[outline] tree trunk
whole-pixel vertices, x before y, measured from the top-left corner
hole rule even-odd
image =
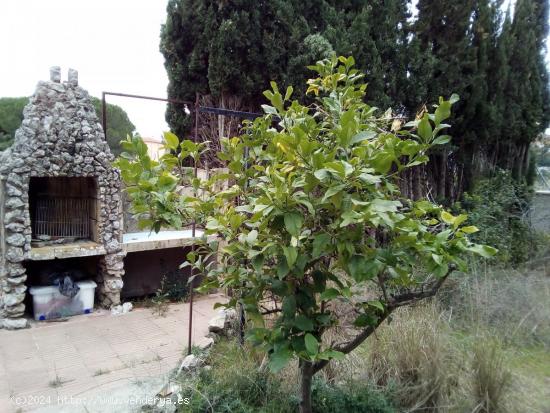
[[[445,196],[446,178],[447,180],[446,171],[447,167],[446,160],[446,151],[444,148],[441,154],[439,154],[439,175],[437,178],[438,185],[437,186],[437,197],[444,200]]]
[[[300,413],[312,413],[311,391],[313,372],[313,363],[309,361],[301,360],[300,359],[301,380],[301,392]]]

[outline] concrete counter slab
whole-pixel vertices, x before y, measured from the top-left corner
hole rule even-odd
[[[158,233],[152,232],[140,232],[123,234],[123,248],[127,253],[132,252],[147,251],[171,248],[190,246],[194,244],[197,239],[203,236],[203,230],[196,230],[195,237],[192,236],[192,230],[181,230],[179,231],[162,231]]]
[[[123,234],[123,248],[127,253],[132,252],[147,251],[190,246],[194,244],[197,239],[203,236],[203,230],[197,230],[194,239],[191,230],[181,230],[179,231],[162,231],[158,233],[148,231]],[[104,245],[89,241],[80,241],[68,244],[52,245],[41,247],[32,247],[29,253],[29,259],[35,261],[105,255],[106,251]]]
[[[49,260],[56,259],[71,258],[91,256],[105,255],[106,253],[105,247],[101,244],[91,241],[80,241],[78,242],[68,244],[52,245],[41,247],[31,247],[29,254],[29,259],[33,261]]]

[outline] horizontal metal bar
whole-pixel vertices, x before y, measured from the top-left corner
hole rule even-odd
[[[195,106],[194,102],[186,101],[175,99],[154,97],[139,95],[130,94],[114,92],[110,92],[104,91],[102,95],[107,95],[125,97],[142,99],[149,100],[160,101],[178,104],[188,105],[192,108]]]
[[[220,115],[237,117],[250,119],[254,119],[263,116],[263,114],[259,113],[232,110],[228,109],[210,107],[206,106],[199,106],[199,113],[210,113]]]

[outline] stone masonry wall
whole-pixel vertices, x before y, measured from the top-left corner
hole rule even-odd
[[[53,67],[50,74],[50,81],[40,81],[23,113],[24,117],[21,127],[17,130],[13,146],[0,154],[1,216],[0,247],[0,316],[1,326],[8,328],[24,328],[27,320],[22,317],[25,310],[23,302],[26,292],[25,282],[27,277],[23,263],[27,259],[31,246],[31,226],[29,208],[29,182],[31,177],[94,177],[98,185],[99,218],[98,229],[99,240],[105,247],[107,254],[101,257],[98,270],[98,290],[99,304],[108,307],[119,303],[122,284],[124,254],[121,243],[122,239],[120,181],[119,172],[111,166],[112,155],[105,139],[104,134],[87,91],[78,86],[78,76],[76,71],[69,69],[68,81],[61,83],[60,68]]]

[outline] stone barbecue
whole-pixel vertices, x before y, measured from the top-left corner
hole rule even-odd
[[[0,324],[6,328],[25,328],[28,322],[24,317],[27,286],[31,285],[41,268],[70,262],[70,266],[87,268],[91,278],[97,282],[98,304],[107,308],[120,303],[125,254],[122,243],[122,207],[119,172],[111,166],[113,158],[88,93],[78,85],[78,73],[69,68],[67,81],[61,82],[61,72],[59,66],[50,70],[50,81],[40,81],[24,112],[22,126],[17,130],[12,147],[0,153]]]

